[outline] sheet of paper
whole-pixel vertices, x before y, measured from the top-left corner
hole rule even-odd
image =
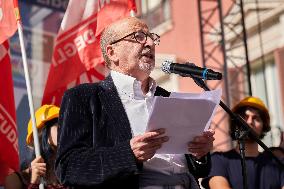
[[[170,97],[155,97],[152,109],[149,118],[146,131],[149,131],[165,127],[166,131],[165,135],[169,136],[169,141],[163,144],[161,148],[156,152],[159,154],[181,154],[188,153],[187,148],[188,142],[192,140],[196,136],[202,134],[203,131],[207,130],[210,126],[211,121],[218,104],[219,104],[221,97],[221,89],[209,91],[197,94],[187,93],[172,93]]]

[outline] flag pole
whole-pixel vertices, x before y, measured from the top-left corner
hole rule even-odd
[[[136,14],[137,10],[135,0],[128,0],[128,9],[130,12],[130,16],[132,17],[136,17]]]
[[[136,17],[135,12],[134,10],[130,10],[130,16],[132,17]]]
[[[23,30],[21,25],[19,13],[18,7],[15,6],[15,9],[17,21],[18,32],[20,43],[22,58],[23,62],[24,72],[26,83],[28,96],[29,106],[31,116],[33,133],[34,140],[34,144],[36,157],[40,156],[40,150],[39,145],[38,132],[36,126],[35,116],[34,111],[33,100],[31,91],[31,87],[29,73],[27,63],[27,59],[26,52],[24,44]]]
[[[36,157],[40,156],[38,133],[36,126],[36,122],[35,119],[33,102],[30,82],[29,73],[27,65],[27,60],[26,53],[24,45],[23,34],[22,27],[19,20],[18,22],[17,20],[18,33],[20,41],[21,50],[23,63],[24,71],[25,78],[26,82],[28,96],[29,106],[31,116],[33,133],[34,141],[34,145]]]
[[[40,156],[40,147],[39,142],[38,131],[36,125],[35,115],[34,110],[34,105],[32,96],[30,80],[28,68],[27,63],[27,59],[26,52],[25,48],[24,43],[23,31],[20,19],[19,9],[16,1],[14,0],[14,8],[17,22],[18,32],[20,43],[22,58],[23,62],[24,72],[27,89],[28,99],[30,112],[32,123],[33,137],[35,154],[37,158],[38,157]],[[44,189],[43,179],[41,176],[40,182],[39,189]]]

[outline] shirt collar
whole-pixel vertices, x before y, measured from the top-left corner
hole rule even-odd
[[[141,87],[141,82],[139,81],[135,78],[128,75],[125,75],[116,71],[112,70],[111,70],[110,74],[121,98],[125,98],[126,97],[134,99],[145,99],[145,98],[154,96],[155,91],[157,86],[155,80],[151,78],[149,80],[149,90],[147,94],[145,96],[143,93]]]

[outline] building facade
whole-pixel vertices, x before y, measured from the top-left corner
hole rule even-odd
[[[237,82],[245,80],[245,64],[243,59],[228,62],[224,70],[223,52],[220,43],[220,38],[213,35],[206,38],[209,43],[215,44],[216,48],[208,47],[207,51],[212,52],[212,60],[204,64],[202,49],[202,36],[200,26],[199,3],[203,0],[136,0],[138,11],[137,16],[145,20],[153,32],[161,35],[161,43],[156,49],[156,67],[152,75],[157,80],[159,85],[171,91],[199,93],[203,90],[195,84],[191,78],[184,78],[174,74],[168,75],[161,71],[162,61],[169,60],[180,63],[192,62],[201,67],[205,66],[217,70],[221,67],[221,71],[226,77],[221,81],[211,81],[207,83],[211,89],[223,88],[223,100],[231,107],[238,100],[248,95],[246,82]],[[271,113],[273,130],[267,136],[264,141],[269,146],[278,146],[280,142],[280,133],[284,128],[283,116],[284,104],[284,74],[284,33],[284,1],[261,0],[257,7],[254,0],[244,0],[244,8],[248,47],[249,63],[251,71],[250,78],[252,95],[260,97],[265,102]],[[20,4],[23,20],[26,43],[35,108],[40,106],[44,88],[52,55],[53,46],[68,0],[54,1],[32,1],[28,2],[21,0]],[[25,155],[25,145],[26,127],[29,119],[28,104],[19,47],[16,35],[11,41],[11,47],[14,83],[15,83],[15,99],[17,107],[17,120],[19,133],[20,153]],[[216,129],[216,139],[214,143],[214,150],[228,150],[233,146],[228,133],[228,116],[219,107],[211,127]],[[240,43],[239,37],[225,28],[225,48],[230,49],[225,56],[236,56],[243,55],[243,48],[232,48]],[[241,33],[240,25],[241,21],[240,17],[231,18],[227,15],[235,10],[234,1],[226,0],[222,4],[223,12],[222,19],[228,23],[233,23],[232,26],[237,32]],[[214,11],[215,16],[212,13],[211,29],[220,32],[220,20]],[[216,5],[217,0],[204,3],[204,10]],[[213,51],[218,63],[213,61]],[[237,73],[237,77],[232,76]]]

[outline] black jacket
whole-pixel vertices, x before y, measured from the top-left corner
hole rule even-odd
[[[59,119],[58,142],[58,147],[56,163],[56,172],[59,179],[64,185],[72,186],[75,188],[138,188],[138,174],[144,164],[137,162],[130,146],[130,140],[132,137],[130,125],[127,115],[111,77],[110,76],[100,83],[86,84],[80,85],[65,92],[61,106]],[[186,156],[191,173],[196,177],[202,177],[208,174],[210,167],[210,161],[206,164],[197,164],[188,154]],[[169,92],[157,86],[155,96],[169,96]]]

